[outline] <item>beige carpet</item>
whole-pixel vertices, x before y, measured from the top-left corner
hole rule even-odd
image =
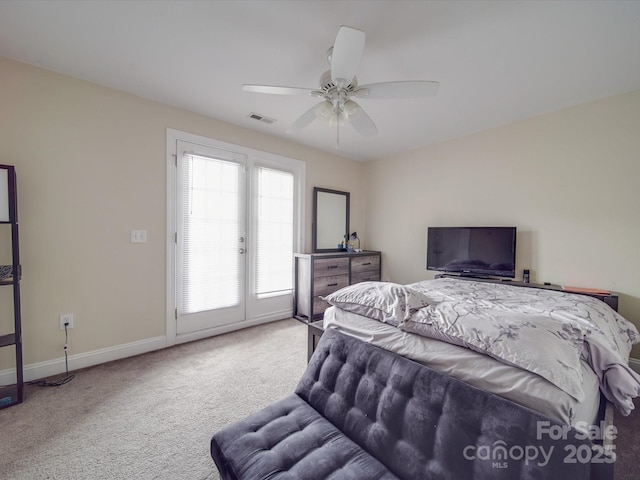
[[[615,412],[613,425],[617,428],[618,436],[613,442],[617,456],[614,472],[615,472],[615,480],[636,480],[640,479],[640,467],[638,461],[640,457],[640,397],[634,400],[635,409],[630,416],[624,417]]]
[[[294,320],[288,319],[74,372],[76,376],[71,382],[60,387],[27,387],[25,403],[0,411],[0,480],[218,480],[217,471],[209,453],[210,437],[219,429],[292,392],[306,366],[306,326]],[[615,442],[619,456],[616,466],[616,480],[635,480],[639,478],[637,462],[640,442],[640,404],[630,417],[615,417],[619,435]]]
[[[288,319],[74,372],[76,377],[69,383],[60,387],[27,387],[25,403],[0,411],[0,478],[4,480],[79,479],[85,480],[218,479],[217,471],[209,453],[209,444],[212,434],[221,428],[292,392],[306,366],[306,326],[295,320]]]

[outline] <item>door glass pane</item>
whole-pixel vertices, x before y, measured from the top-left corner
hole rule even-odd
[[[239,239],[242,234],[240,222],[240,173],[241,165],[222,160],[194,155],[185,155],[183,173],[183,244],[182,313],[193,313],[238,305],[241,301],[239,284],[242,278],[240,270],[241,264],[239,260]]]
[[[294,226],[293,204],[294,196],[294,174],[262,167],[258,167],[256,171],[257,181],[257,191],[255,196],[257,203],[255,223],[257,236],[256,253],[257,264],[256,269],[256,294],[261,295],[291,292],[293,284],[293,258]]]

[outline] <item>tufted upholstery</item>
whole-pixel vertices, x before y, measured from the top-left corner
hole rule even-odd
[[[306,480],[332,478],[360,480],[365,479],[397,479],[386,468],[338,430],[309,405],[294,394],[279,401],[216,434],[211,444],[211,451],[223,479],[255,479]]]
[[[414,479],[462,480],[563,478],[577,480],[589,477],[589,463],[564,463],[566,442],[555,442],[547,436],[537,440],[536,421],[544,421],[559,424],[531,411],[399,356],[330,329],[323,336],[294,394],[215,434],[211,442],[211,452],[223,479]],[[554,449],[547,464],[540,466],[544,459],[541,454],[531,461],[516,457],[527,447],[531,453],[541,447],[547,452]],[[500,445],[517,448],[510,457],[482,459],[478,452],[496,454]],[[570,443],[590,447],[589,441],[575,439],[575,430],[569,430]]]

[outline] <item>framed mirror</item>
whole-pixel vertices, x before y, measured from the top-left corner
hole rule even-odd
[[[313,194],[313,213],[312,236],[312,247],[313,253],[330,252],[336,252],[341,251],[339,247],[340,243],[345,240],[345,236],[349,235],[350,193],[346,192],[322,188],[318,187],[314,187]]]

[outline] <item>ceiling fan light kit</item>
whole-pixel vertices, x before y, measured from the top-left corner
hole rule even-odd
[[[366,36],[364,32],[347,26],[341,26],[338,31],[334,45],[327,52],[327,60],[332,68],[322,74],[320,80],[320,89],[316,90],[307,88],[246,84],[242,86],[244,91],[269,94],[317,96],[324,100],[308,110],[293,123],[286,132],[290,134],[298,133],[316,119],[328,122],[330,126],[336,128],[336,149],[339,143],[339,128],[348,123],[360,134],[367,137],[377,134],[378,130],[370,116],[351,97],[374,99],[417,98],[435,95],[439,84],[433,81],[400,81],[377,83],[359,86],[356,78],[356,74],[363,56]]]
[[[315,106],[314,110],[316,115],[317,119],[329,122],[331,117],[334,115],[333,106],[330,101],[323,101]]]

